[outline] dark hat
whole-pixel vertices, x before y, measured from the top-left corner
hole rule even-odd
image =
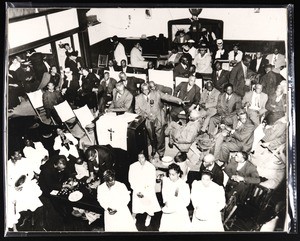
[[[199,49],[207,49],[207,45],[205,43],[201,43],[199,47]]]
[[[69,52],[68,55],[71,56],[76,56],[77,58],[78,54],[78,51],[71,51],[73,52]]]
[[[118,80],[116,84],[124,83],[123,80],[119,80],[119,82]]]

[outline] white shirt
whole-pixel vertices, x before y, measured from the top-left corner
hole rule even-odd
[[[276,97],[276,100],[274,101],[279,102],[280,101],[283,95],[282,93],[280,96]]]
[[[260,59],[257,59],[256,68],[256,73],[258,71],[261,63],[262,58],[258,58]]]
[[[226,96],[225,100],[227,100],[228,99],[229,101],[232,96],[232,94],[230,95],[228,95],[226,92]]]
[[[192,88],[194,86],[192,86],[188,84],[187,87],[187,92],[189,92]]]
[[[191,55],[192,59],[194,59],[197,53],[197,49],[194,47],[193,47],[189,49],[188,53]]]
[[[217,76],[217,78],[218,80],[222,72],[222,69],[221,69],[217,71],[216,70]]]
[[[256,110],[260,110],[261,109],[260,98],[260,94],[258,94],[255,92],[253,92],[251,103],[251,104],[249,108],[250,109]]]

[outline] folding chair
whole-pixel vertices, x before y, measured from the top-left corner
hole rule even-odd
[[[73,111],[81,127],[84,131],[89,140],[93,143],[94,142],[91,138],[87,129],[87,126],[93,123],[91,122],[95,119],[93,115],[87,105],[84,106],[80,108],[76,109],[73,110]]]
[[[43,101],[42,96],[43,98],[43,93],[40,89],[34,92],[26,93],[33,108],[36,114],[39,118],[41,121],[45,123],[44,120],[47,119],[46,114],[46,112],[43,105]],[[51,116],[50,119],[51,123],[55,123],[55,122]]]
[[[154,70],[152,69],[150,70],[149,71],[149,81],[152,81],[156,83],[157,84],[172,88],[173,90],[174,86],[174,82],[173,71],[158,70]]]
[[[65,99],[65,101],[55,106],[54,107],[57,113],[61,120],[66,126],[69,131],[70,132],[71,132],[71,128],[69,127],[68,123],[74,123],[76,117],[71,107],[67,101]]]
[[[99,54],[98,56],[98,60],[97,67],[107,67],[108,61],[108,55],[103,55]]]

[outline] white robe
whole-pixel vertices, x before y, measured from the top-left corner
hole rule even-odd
[[[116,232],[128,232],[137,231],[134,221],[132,217],[129,209],[127,205],[129,204],[130,198],[129,192],[124,184],[117,181],[115,183],[110,189],[105,182],[98,187],[97,192],[97,199],[98,201],[105,211],[104,217],[104,221],[105,231]],[[117,210],[117,212],[113,215],[109,214],[108,209],[109,208]]]
[[[125,48],[124,48],[123,44],[119,43],[118,44],[114,51],[114,56],[117,63],[117,65],[121,66],[119,65],[121,65],[121,60],[125,59],[127,63],[127,57],[125,52]]]
[[[214,232],[220,231],[224,231],[221,215],[220,211],[224,208],[225,204],[225,196],[224,187],[220,186],[213,182],[211,182],[209,187],[205,187],[202,183],[202,181],[194,181],[192,184],[191,194],[191,198],[194,208],[194,212],[192,220],[192,227],[193,231]]]
[[[147,161],[142,165],[138,161],[132,164],[131,164],[129,168],[129,172],[128,176],[129,182],[133,191],[132,204],[132,213],[143,213],[145,212],[152,216],[153,216],[154,212],[157,212],[161,210],[160,206],[157,199],[155,190],[156,180],[156,170],[153,164]],[[140,192],[145,196],[143,198],[139,198],[136,194]]]
[[[71,154],[73,156],[77,158],[79,157],[78,151],[76,147],[77,143],[78,145],[78,140],[70,133],[65,133],[66,138],[70,140],[73,144],[69,144],[70,149],[69,150],[64,146],[62,146],[62,141],[60,136],[57,136],[54,141],[54,144],[53,149],[56,150],[60,150],[59,155],[63,155],[67,157]]]
[[[146,69],[147,67],[147,60],[146,62],[143,56],[142,57],[142,52],[138,49],[135,47],[133,47],[130,54],[130,62],[133,67],[138,67]]]
[[[30,146],[25,146],[23,150],[24,155],[30,162],[32,166],[34,171],[38,174],[40,173],[40,167],[42,164],[41,160],[46,156],[49,156],[49,154],[47,150],[46,150],[41,142],[34,142],[35,148],[34,148]]]
[[[191,231],[191,224],[187,208],[190,202],[190,190],[188,184],[186,183],[180,178],[175,182],[171,181],[168,177],[163,177],[162,192],[163,201],[167,206],[165,205],[162,210],[163,212],[160,225],[159,231],[172,231],[176,232],[185,231]],[[175,196],[175,192],[178,187],[178,197]]]

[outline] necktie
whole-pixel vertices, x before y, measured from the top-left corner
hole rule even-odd
[[[256,106],[260,108],[260,103],[259,105],[260,100],[259,102],[259,96],[256,96]]]
[[[229,94],[226,98],[226,103],[230,102],[229,101]]]
[[[148,95],[146,99],[147,101],[148,102],[149,102],[149,98]]]
[[[275,65],[275,64],[277,60],[277,55],[274,55],[273,65]]]
[[[122,96],[118,93],[116,97],[116,101],[117,100]]]

